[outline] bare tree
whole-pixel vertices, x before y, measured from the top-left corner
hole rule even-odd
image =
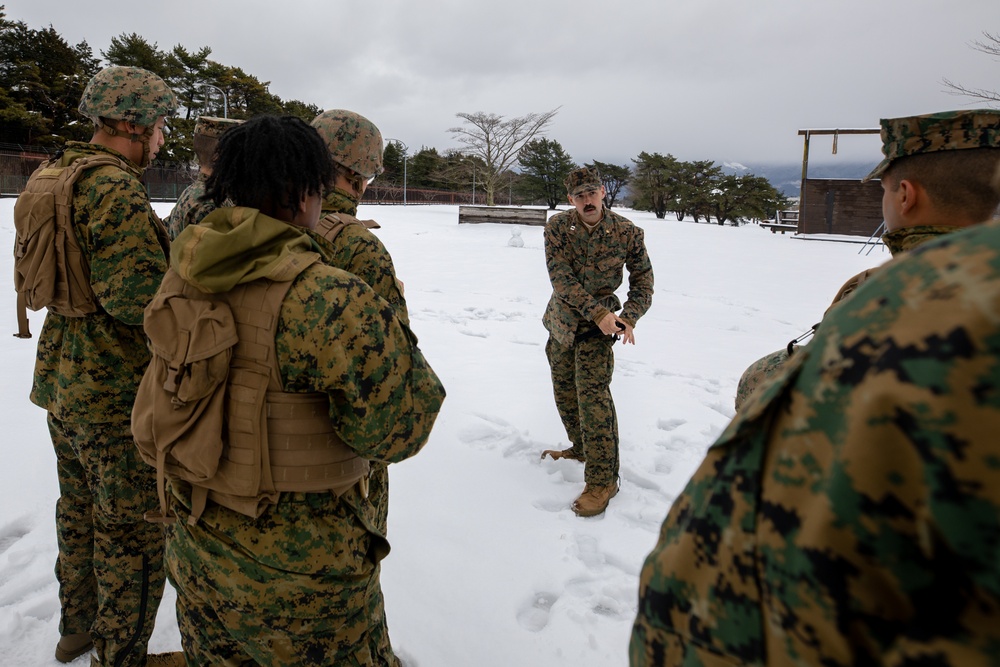
[[[464,120],[464,125],[448,129],[464,147],[461,152],[481,159],[486,167],[480,176],[482,186],[486,194],[486,202],[489,207],[495,205],[494,194],[507,179],[503,176],[515,163],[524,144],[530,141],[549,124],[558,111],[558,107],[545,113],[531,113],[524,116],[507,119],[500,115],[486,112],[459,113],[455,115]]]
[[[951,94],[966,96],[981,100],[990,103],[1000,103],[1000,91],[995,91],[982,88],[969,88],[944,78],[943,83],[949,90]],[[1000,60],[1000,33],[991,33],[985,30],[983,33],[984,39],[972,41],[971,47],[975,50]]]

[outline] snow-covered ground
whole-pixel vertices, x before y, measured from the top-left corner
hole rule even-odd
[[[417,457],[392,467],[389,536],[393,549],[383,566],[383,584],[393,645],[409,667],[613,667],[627,665],[627,643],[636,611],[638,574],[666,512],[710,444],[732,417],[736,381],[749,363],[806,330],[819,319],[836,290],[851,274],[889,259],[882,249],[859,255],[856,243],[806,242],[751,226],[738,228],[658,219],[645,212],[620,211],[644,228],[657,283],[652,308],[636,329],[637,345],[617,348],[613,388],[620,423],[622,488],[604,516],[581,520],[569,508],[583,487],[581,464],[538,460],[541,450],[567,446],[552,398],[541,318],[550,290],[544,263],[542,227],[520,227],[523,247],[509,247],[510,225],[458,225],[456,206],[366,207],[359,217],[376,219],[405,287],[413,328],[428,359],[442,379],[449,394],[428,445]],[[0,348],[5,380],[0,388],[0,510],[0,665],[32,667],[57,664],[52,655],[58,632],[54,506],[57,495],[55,460],[46,430],[44,412],[28,401],[36,342],[1,335]],[[177,650],[180,644],[169,585],[150,651]],[[13,199],[0,199],[0,273],[12,276]],[[8,335],[16,330],[13,289],[9,281],[0,294]],[[43,315],[33,314],[33,331],[39,331]],[[162,216],[172,205],[155,204]]]

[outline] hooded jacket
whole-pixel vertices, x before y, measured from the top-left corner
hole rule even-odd
[[[305,230],[267,216],[252,208],[227,207],[214,210],[198,225],[187,227],[172,245],[171,267],[188,283],[207,293],[223,293],[235,286],[260,279],[281,279],[293,263],[310,262],[310,266],[297,275],[283,302],[274,343],[285,392],[324,392],[330,396],[330,417],[335,431],[357,454],[365,458],[395,462],[414,455],[425,443],[445,395],[440,381],[425,360],[408,328],[400,322],[393,308],[356,276],[318,262],[318,247]]]

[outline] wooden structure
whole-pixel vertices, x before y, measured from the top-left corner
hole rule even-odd
[[[798,224],[789,224],[769,223],[765,222],[760,224],[761,227],[768,229],[773,233],[779,232],[784,235],[788,230],[794,233],[798,231]]]
[[[547,221],[548,210],[539,208],[503,207],[465,206],[459,206],[459,223],[493,223],[544,226]]]
[[[842,135],[864,135],[879,134],[881,129],[809,129],[799,130],[798,134],[804,137],[802,176],[797,230],[799,234],[833,234],[863,236],[869,237],[882,221],[881,206],[882,190],[878,179],[865,183],[851,179],[808,179],[808,167],[811,136],[833,136],[833,151],[836,155],[838,139]]]
[[[847,179],[809,179],[803,182],[798,229],[799,234],[832,234],[870,237],[883,221],[881,204],[883,192],[879,180],[863,182]]]

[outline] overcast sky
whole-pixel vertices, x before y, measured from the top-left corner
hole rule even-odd
[[[944,91],[944,77],[974,88],[1000,89],[1000,62],[969,47],[985,31],[1000,33],[1000,0],[842,0],[823,2],[812,0],[503,0],[384,0],[366,3],[331,0],[178,0],[97,5],[79,0],[2,0],[10,20],[22,20],[35,30],[51,24],[71,45],[86,40],[98,58],[114,36],[135,32],[165,51],[178,44],[192,50],[209,45],[212,59],[255,75],[283,99],[298,99],[325,108],[349,108],[371,118],[387,137],[402,139],[413,153],[423,145],[444,149],[459,146],[447,130],[461,122],[455,113],[485,111],[511,117],[561,107],[546,135],[560,143],[578,163],[595,159],[625,165],[641,151],[670,153],[683,160],[762,163],[802,161],[801,128],[877,128],[880,118],[982,106]],[[813,138],[810,156],[813,161],[880,159],[878,137],[841,137],[834,157],[830,138]]]

